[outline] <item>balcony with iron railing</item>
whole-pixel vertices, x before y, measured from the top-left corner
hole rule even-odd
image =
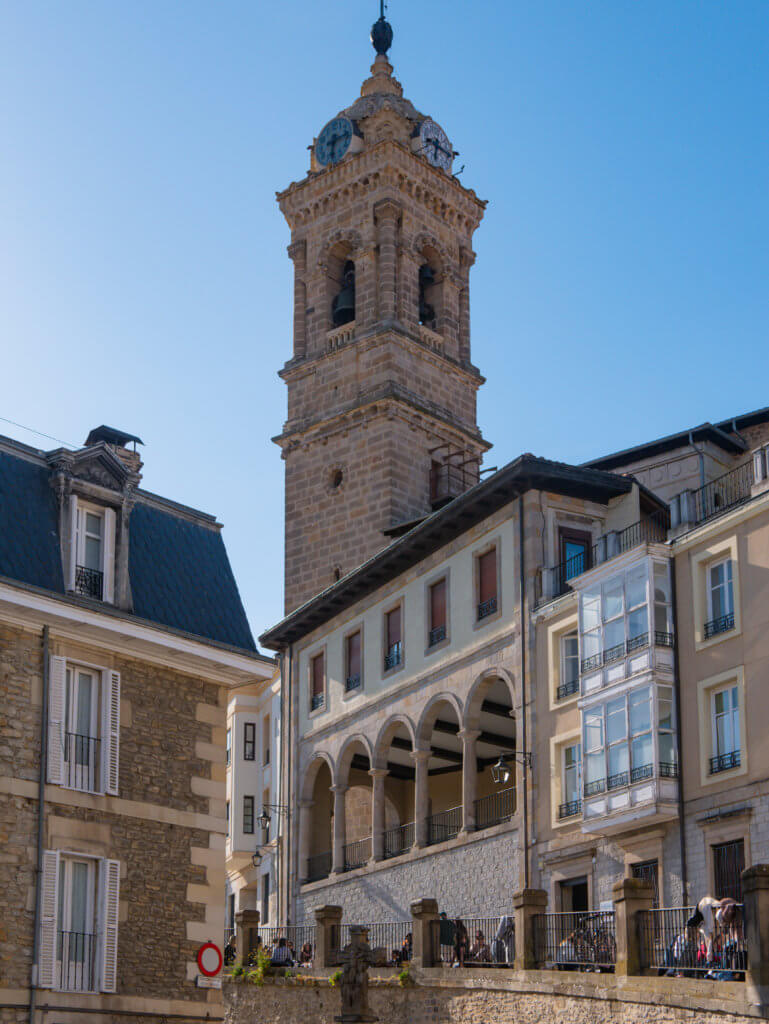
[[[428,816],[427,821],[427,845],[434,845],[455,838],[462,828],[462,807],[459,806]]]
[[[385,830],[383,834],[383,859],[389,859],[401,855],[407,852],[413,847],[415,839],[415,826],[414,821]]]
[[[391,645],[384,657],[384,670],[388,671],[396,667],[401,664],[402,656],[402,641],[399,641]]]
[[[344,871],[350,871],[363,866],[367,863],[371,856],[371,838],[367,837],[350,843],[344,844],[343,849]]]
[[[704,637],[706,640],[722,633],[727,632],[734,628],[735,622],[734,611],[718,617],[705,623],[704,628]]]
[[[571,590],[570,582],[588,570],[604,563],[644,543],[661,543],[666,542],[670,525],[670,512],[666,507],[647,515],[620,531],[611,531],[601,536],[593,546],[552,567],[542,569],[541,591],[537,602],[541,604],[561,596]]]
[[[103,572],[83,566],[77,564],[75,572],[75,591],[77,594],[99,600],[103,600],[103,582],[104,576]]]
[[[725,753],[717,754],[709,759],[709,774],[713,775],[736,768],[740,767],[741,763],[741,753],[739,749]]]
[[[306,882],[312,882],[327,878],[331,872],[332,862],[332,853],[329,851],[318,854],[310,855],[307,859],[307,873]]]
[[[481,830],[510,821],[516,813],[516,792],[515,787],[511,787],[474,800],[475,826],[476,830]]]
[[[98,738],[85,735],[68,732],[64,734],[63,766],[64,770],[63,785],[68,788],[91,792],[95,792],[99,789],[100,778],[100,742]]]
[[[57,987],[59,991],[74,991],[89,992],[95,990],[96,974],[95,965],[96,935],[91,933],[68,931],[59,931],[57,939],[57,963],[58,983]]]

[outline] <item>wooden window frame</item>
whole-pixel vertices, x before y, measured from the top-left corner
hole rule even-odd
[[[256,726],[254,722],[244,722],[244,742],[243,761],[256,761],[256,737],[255,732]],[[250,739],[249,737],[250,730]],[[250,746],[250,755],[249,753]]]

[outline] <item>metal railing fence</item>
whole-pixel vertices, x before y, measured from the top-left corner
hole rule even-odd
[[[652,909],[639,913],[639,936],[642,967],[689,977],[695,977],[712,972],[716,974],[723,972],[732,974],[745,972],[747,965],[747,951],[740,907],[740,921],[731,927],[718,930],[710,943],[710,948],[702,935],[696,929],[687,927],[687,921],[695,911],[694,907]]]
[[[750,499],[752,486],[754,478],[752,462],[748,462],[726,473],[700,488],[691,492],[694,504],[695,522],[700,522],[721,514]]]
[[[307,860],[307,881],[310,882],[319,880],[325,878],[330,874],[332,863],[332,853],[329,851],[318,854],[309,856]]]
[[[534,923],[535,957],[538,965],[542,968],[564,970],[610,969],[614,967],[616,960],[616,938],[615,915],[613,911],[597,911],[544,914],[535,915]]]
[[[314,960],[316,936],[316,925],[311,925],[295,926],[259,926],[258,935],[267,951],[277,946],[280,938],[285,938],[292,952],[292,958],[295,962],[311,964]],[[309,946],[309,950],[304,950],[304,946]],[[309,959],[305,958],[309,955]]]
[[[349,871],[362,866],[367,863],[371,855],[371,837],[366,837],[343,846],[344,870]]]
[[[460,806],[428,816],[427,820],[428,828],[428,835],[427,840],[429,846],[454,838],[462,828],[462,807]]]
[[[511,820],[515,813],[516,807],[516,791],[514,786],[509,788],[474,800],[475,822],[476,830],[481,830]]]
[[[100,742],[98,738],[80,734],[65,732],[64,737],[64,785],[69,788],[85,791],[94,792],[98,791],[100,787]]]
[[[512,909],[507,916],[495,917],[460,917],[453,919],[448,918],[435,922],[436,934],[435,944],[443,963],[451,964],[459,959],[459,945],[457,941],[457,933],[460,922],[466,931],[466,941],[463,958],[465,966],[513,966],[515,955],[515,937]]]
[[[383,834],[383,856],[385,860],[403,854],[412,848],[415,840],[415,825],[413,821],[387,830]]]
[[[60,991],[94,991],[96,982],[95,961],[96,934],[70,931],[59,931],[57,949],[58,987]]]

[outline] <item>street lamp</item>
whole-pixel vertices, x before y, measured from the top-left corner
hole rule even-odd
[[[261,854],[258,849],[253,853],[251,860],[253,867],[258,868],[261,864],[263,858]]]
[[[263,805],[261,814],[257,818],[257,822],[262,829],[266,831],[270,826],[272,817],[269,810],[278,815],[288,815],[288,809],[287,805],[268,804]]]
[[[532,756],[531,752],[523,751],[505,754],[500,753],[498,761],[491,766],[492,777],[495,784],[505,784],[510,780],[512,773],[511,769],[508,765],[508,762],[512,761],[531,768],[532,762]]]

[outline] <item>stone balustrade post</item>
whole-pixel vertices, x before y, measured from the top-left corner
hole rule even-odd
[[[438,904],[435,899],[424,898],[410,903],[410,909],[412,921],[412,965],[417,968],[435,967],[439,962],[439,917]]]
[[[476,744],[481,730],[470,730],[464,729],[457,733],[463,744],[462,813],[462,832],[471,833],[475,831],[476,826],[475,805],[478,774],[476,756]]]
[[[411,753],[415,764],[415,796],[414,809],[415,831],[415,847],[420,848],[428,846],[428,829],[427,814],[429,798],[428,763],[431,754],[430,750],[416,750]]]
[[[235,913],[236,933],[236,951],[240,962],[246,963],[249,953],[256,949],[260,916],[259,910],[253,909],[242,909]]]
[[[333,828],[332,873],[344,873],[344,847],[346,839],[346,826],[345,801],[346,787],[335,785],[330,788],[334,795]]]
[[[641,974],[642,965],[641,954],[641,930],[640,913],[652,910],[653,905],[654,891],[651,883],[644,880],[630,877],[623,879],[613,885],[612,891],[615,916],[616,942],[616,958],[615,975],[620,976],[636,976]]]
[[[316,924],[314,963],[321,968],[333,967],[334,953],[340,949],[341,929],[341,922],[343,914],[342,907],[335,905],[324,905],[313,910]]]
[[[372,857],[374,861],[381,861],[384,857],[385,805],[385,780],[389,771],[385,768],[371,768],[369,774],[372,778],[372,824],[371,828],[372,844]]]
[[[532,889],[523,889],[513,894],[513,901],[515,928],[515,952],[514,965],[516,970],[530,970],[538,967],[535,944],[535,919],[537,915],[545,913],[548,902],[547,894],[544,890]]]
[[[744,929],[747,951],[746,991],[749,1001],[766,1009],[769,1005],[769,864],[759,864],[747,868],[742,874],[744,915]]]

